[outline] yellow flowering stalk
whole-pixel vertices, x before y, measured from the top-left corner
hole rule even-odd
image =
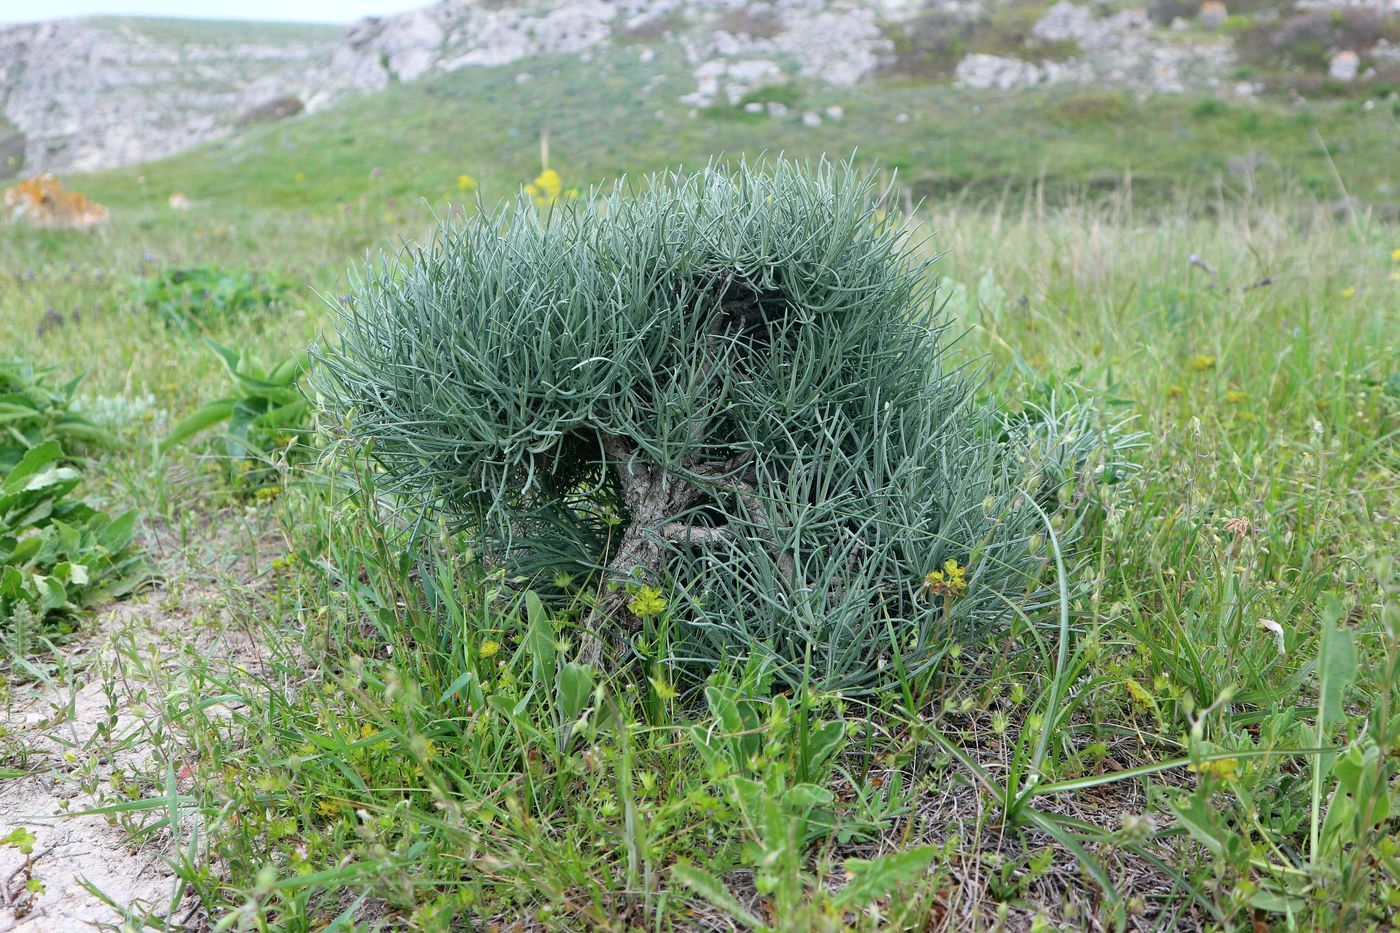
[[[1192,368],[1197,372],[1203,372],[1211,369],[1215,367],[1216,361],[1213,356],[1198,354],[1192,360]]]
[[[457,178],[456,183],[458,190],[463,192],[476,189],[478,185],[477,181],[471,176],[467,174],[460,174]]]

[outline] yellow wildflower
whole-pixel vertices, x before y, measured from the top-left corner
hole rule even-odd
[[[1396,247],[1392,252],[1391,257],[1393,261],[1400,262],[1400,247]]]
[[[487,640],[482,643],[479,650],[480,657],[483,659],[488,659],[495,656],[499,651],[500,647],[499,643],[493,640]]]
[[[563,188],[562,178],[555,169],[544,169],[531,183],[525,184],[524,189],[538,207],[547,207],[553,204],[561,198],[574,199],[579,196],[578,190],[573,188],[567,190]]]
[[[551,199],[556,199],[562,193],[562,179],[554,169],[545,169],[535,178],[534,183],[543,195]]]
[[[1196,372],[1203,372],[1211,369],[1215,367],[1216,361],[1215,357],[1207,355],[1199,354],[1193,358],[1191,366]]]
[[[645,618],[660,615],[665,609],[668,602],[663,596],[659,589],[648,586],[641,586],[627,607],[636,617]]]
[[[459,191],[466,191],[476,189],[478,185],[476,180],[471,176],[466,174],[462,174],[457,177],[456,184]]]
[[[1340,293],[1343,298],[1350,299],[1354,297],[1356,293],[1356,287],[1349,287],[1342,289]]]
[[[307,176],[302,172],[296,172],[293,177],[294,181],[298,184],[304,183]]]
[[[931,571],[924,577],[924,588],[933,595],[941,595],[954,598],[963,595],[967,588],[965,576],[965,570],[954,558],[946,560],[941,569]]]
[[[1190,771],[1227,781],[1232,781],[1238,776],[1239,768],[1239,759],[1233,758],[1203,761],[1188,767]]]
[[[1248,397],[1247,393],[1241,390],[1233,389],[1226,391],[1225,396],[1228,401],[1235,404],[1245,401]]]
[[[1155,708],[1156,704],[1155,700],[1151,693],[1136,680],[1130,679],[1125,682],[1126,688],[1131,698],[1138,704],[1147,708]]]
[[[1181,396],[1184,391],[1180,385],[1174,384],[1167,388],[1166,393],[1169,398],[1175,398]]]

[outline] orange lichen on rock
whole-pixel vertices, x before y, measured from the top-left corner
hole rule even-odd
[[[71,227],[89,229],[105,222],[108,217],[108,209],[79,193],[64,190],[54,174],[46,173],[28,178],[4,191],[3,202],[6,214],[12,220],[24,220],[41,227]]]

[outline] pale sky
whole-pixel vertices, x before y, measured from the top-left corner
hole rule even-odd
[[[346,23],[367,15],[383,15],[427,5],[431,0],[0,0],[0,22],[24,22],[96,14],[175,16],[198,18]]]

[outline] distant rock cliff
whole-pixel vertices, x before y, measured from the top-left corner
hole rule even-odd
[[[148,160],[172,153],[229,130],[247,104],[248,87],[264,75],[307,70],[327,60],[335,46],[335,28],[277,27],[264,31],[241,24],[181,24],[175,21],[101,18],[0,27],[0,113],[21,139],[24,171],[87,170]],[[1,166],[0,174],[11,174],[19,165]]]

